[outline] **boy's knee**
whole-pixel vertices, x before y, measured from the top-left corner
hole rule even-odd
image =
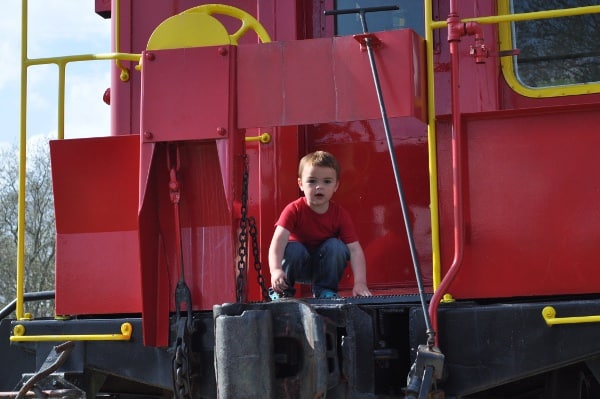
[[[310,258],[310,254],[305,246],[301,243],[293,241],[290,241],[286,246],[283,258],[291,261],[300,262],[305,262]]]
[[[349,258],[349,251],[347,246],[344,242],[339,239],[335,238],[329,238],[321,245],[320,250],[323,255],[330,255],[343,256],[347,261]]]

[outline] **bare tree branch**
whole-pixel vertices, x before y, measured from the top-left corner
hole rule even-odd
[[[48,142],[38,142],[29,145],[27,157],[27,187],[25,201],[26,215],[25,236],[25,292],[52,290],[54,286],[55,242],[55,223]],[[0,281],[0,308],[4,306],[16,297],[16,258],[18,225],[17,221],[18,207],[18,149],[14,148],[0,150],[0,272],[3,277]],[[47,301],[26,304],[26,311],[37,317],[53,316],[53,304]]]

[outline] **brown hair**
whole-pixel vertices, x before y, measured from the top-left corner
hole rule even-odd
[[[300,160],[299,164],[298,173],[298,177],[301,178],[304,167],[308,164],[315,166],[326,167],[334,169],[336,173],[336,179],[339,179],[340,173],[340,166],[337,160],[331,153],[324,151],[316,151],[306,155]]]

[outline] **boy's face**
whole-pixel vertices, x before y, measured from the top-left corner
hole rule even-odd
[[[308,164],[304,168],[301,176],[298,180],[298,185],[305,195],[307,203],[312,209],[318,212],[325,212],[328,208],[328,204],[335,191],[338,189],[339,183],[337,179],[335,170],[333,168],[317,166]]]

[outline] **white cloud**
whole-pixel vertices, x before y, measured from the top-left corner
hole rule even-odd
[[[90,0],[86,1],[76,0],[29,0],[29,38],[33,44],[30,48],[30,57],[56,56],[53,50],[67,46],[76,53],[106,52],[110,50],[109,34],[110,30],[110,21],[103,19],[94,13],[94,2]]]
[[[35,58],[110,52],[110,20],[105,20],[94,13],[94,0],[29,0],[28,58]],[[77,137],[109,134],[109,107],[102,102],[102,95],[110,83],[110,63],[105,61],[71,63],[67,68],[66,81],[65,127],[66,137]],[[4,121],[0,126],[0,143],[15,144],[18,140],[19,130],[20,63],[21,41],[21,0],[2,0],[3,11],[0,15],[0,72],[0,119]],[[28,69],[28,136],[56,134],[57,120],[58,67],[54,66],[35,66]]]

